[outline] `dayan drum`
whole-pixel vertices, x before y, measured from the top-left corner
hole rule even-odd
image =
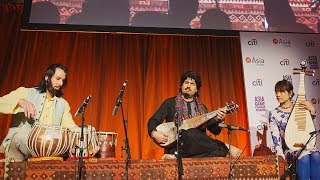
[[[99,144],[100,149],[98,155],[97,153],[97,157],[104,158],[114,158],[115,156],[115,147],[117,144],[117,133],[113,132],[98,132]]]
[[[37,157],[56,157],[61,156],[68,151],[68,150],[70,146],[70,142],[69,133],[67,129],[60,126],[51,125],[38,123],[35,123],[32,128],[28,136],[27,148],[28,148],[32,156]]]
[[[97,135],[94,127],[89,125],[85,125],[83,128],[83,141],[82,145],[83,151],[82,157],[92,157],[97,153],[99,149],[98,142],[98,137]],[[77,127],[70,129],[71,133],[71,143],[69,151],[69,156],[72,157],[79,157],[81,141],[81,127]]]

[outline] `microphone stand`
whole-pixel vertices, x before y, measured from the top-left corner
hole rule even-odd
[[[82,178],[82,170],[84,166],[83,155],[83,150],[84,134],[84,130],[83,130],[85,118],[84,117],[84,111],[82,114],[81,132],[80,139],[80,145],[79,150],[80,148],[79,154],[78,169],[78,179],[81,180]]]
[[[180,124],[181,126],[182,121],[179,121],[178,117],[176,116],[178,116],[176,113],[175,118],[175,123],[177,131],[177,140],[175,155],[177,159],[178,169],[178,179],[181,180],[182,180],[182,177],[184,173],[183,172],[183,167],[181,154],[182,152],[182,142],[180,142],[181,134],[181,130],[179,128]]]
[[[296,179],[296,168],[298,159],[302,153],[306,148],[307,144],[313,139],[316,134],[317,137],[317,135],[320,131],[318,131],[315,133],[310,134],[310,137],[306,143],[298,152],[293,161],[293,164],[292,162],[284,173],[285,174],[281,175],[280,180],[285,180],[288,175],[290,178],[291,179]]]
[[[232,163],[231,148],[231,133],[232,129],[228,127],[227,130],[228,128],[228,141],[229,155],[229,180],[232,180],[233,179],[232,168]]]
[[[122,100],[121,99],[119,100],[120,102],[121,109],[123,122],[125,133],[125,138],[124,143],[125,141],[125,147],[121,147],[123,148],[121,149],[126,151],[126,162],[125,160],[126,164],[126,180],[128,180],[129,171],[128,173],[129,165],[129,161],[131,160],[131,156],[130,151],[129,142],[127,130],[127,120],[125,120],[124,115],[122,104]]]

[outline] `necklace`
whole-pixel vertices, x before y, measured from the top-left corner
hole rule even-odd
[[[292,103],[287,107],[279,106],[283,109],[289,109],[292,105]]]

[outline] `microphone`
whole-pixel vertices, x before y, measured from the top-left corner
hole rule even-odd
[[[320,132],[320,130],[316,130],[309,133],[311,136],[312,136]]]
[[[112,114],[113,116],[116,115],[117,111],[119,107],[122,102],[122,97],[126,86],[128,82],[128,80],[124,80],[126,81],[124,82],[122,87],[120,91],[114,107]]]
[[[92,96],[90,94],[84,101],[79,108],[75,114],[75,117],[79,117],[82,113],[83,114],[86,107],[88,103]]]
[[[236,126],[228,125],[224,123],[219,123],[218,126],[222,128],[226,128],[230,130],[239,130],[246,131],[250,133],[250,130],[245,129],[241,127]]]

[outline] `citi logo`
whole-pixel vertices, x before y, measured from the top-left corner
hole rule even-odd
[[[248,63],[253,63],[259,65],[263,65],[264,63],[264,59],[260,58],[254,58],[256,57],[250,58],[251,57],[246,57],[245,61]]]
[[[257,79],[251,83],[253,84],[251,85],[256,86],[263,86],[263,82],[262,79]]]
[[[281,61],[280,60],[280,65],[285,66],[291,65],[290,64],[289,59],[285,59]]]
[[[311,40],[305,43],[306,48],[307,47],[315,47],[315,42],[312,40]]]
[[[318,98],[312,98],[311,101],[312,104],[320,104],[320,98],[316,99]]]
[[[312,85],[315,86],[320,86],[320,80],[319,79],[315,79],[317,80],[312,81]]]
[[[260,124],[256,126],[257,130],[263,130],[268,129],[268,125],[264,123],[262,124]]]
[[[257,45],[258,45],[258,43],[257,39],[253,39],[249,41],[248,40],[248,45],[254,45],[252,46]]]

